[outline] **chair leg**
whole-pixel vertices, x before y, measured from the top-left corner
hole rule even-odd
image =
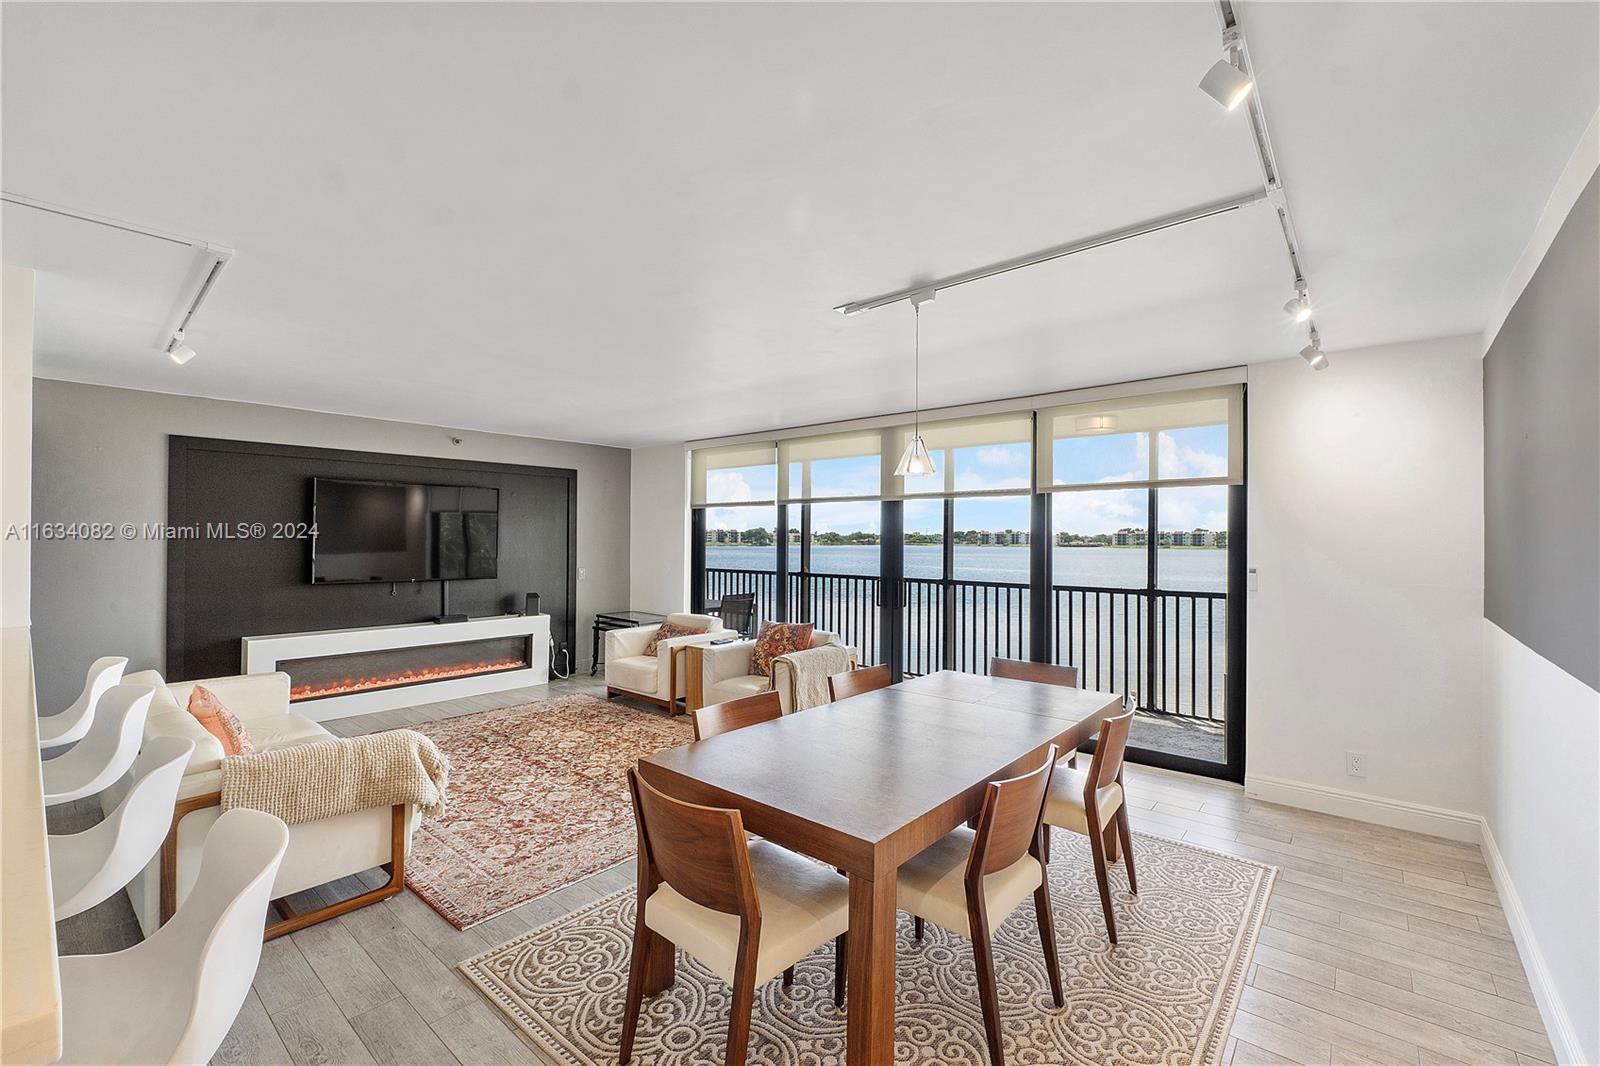
[[[1048,823],[1041,823],[1042,840],[1041,845],[1042,864],[1047,867],[1050,861],[1051,828]]]
[[[845,1003],[848,962],[848,932],[835,937],[835,958],[834,1003],[836,1007],[843,1007]]]
[[[1120,859],[1120,851],[1115,824],[1108,824],[1102,832],[1104,848],[1108,863],[1115,864]]]
[[[782,980],[782,987],[787,990],[792,987],[794,980],[794,966],[792,965],[784,969]]]
[[[637,918],[631,957],[621,1040],[619,1062],[625,1066],[630,1060],[643,999],[644,972],[646,963],[648,931],[641,916]]]
[[[1042,946],[1048,973],[1054,1005],[1059,1008],[1064,1006],[1064,997],[1061,982],[1055,932],[1053,922],[1048,875],[1034,892],[1034,899]]]
[[[731,998],[726,1060],[727,1066],[745,1066],[752,1016],[755,989],[754,974],[754,958],[747,963],[739,965],[736,969]]]
[[[1112,944],[1117,944],[1114,914],[1110,892],[1103,834],[1092,832],[1088,834],[1093,858],[1093,863],[1109,939]]]
[[[1124,861],[1129,881],[1130,893],[1136,895],[1138,891],[1135,872],[1131,834],[1131,827],[1127,807],[1125,803],[1118,811],[1117,820],[1119,834],[1122,844]]]
[[[914,940],[921,941],[924,937],[924,919],[919,916],[914,916],[913,920],[914,932]]]
[[[996,978],[989,930],[986,922],[976,915],[971,915],[976,976],[990,1058],[993,1066],[1004,1066],[1004,1056],[1000,1028]]]

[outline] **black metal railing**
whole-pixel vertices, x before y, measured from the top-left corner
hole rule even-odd
[[[1214,592],[1057,585],[1051,588],[1052,661],[1079,666],[1083,686],[1133,695],[1141,709],[1219,722],[1224,716],[1226,594]],[[1030,587],[1024,583],[909,577],[903,583],[902,666],[909,675],[947,669],[983,674],[991,657],[1030,658]],[[811,621],[860,651],[864,663],[883,662],[879,630],[880,580],[877,576],[796,572],[788,575],[788,612],[791,619]],[[756,621],[777,618],[777,578],[774,571],[706,568],[706,601],[730,592],[755,593]]]

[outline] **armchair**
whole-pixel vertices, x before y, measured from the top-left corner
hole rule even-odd
[[[720,703],[770,690],[774,687],[770,677],[752,672],[752,655],[756,641],[750,638],[726,644],[696,646],[687,653],[684,670],[688,674],[686,708],[691,711],[703,706]],[[814,629],[810,648],[843,644],[835,633]],[[792,713],[791,695],[787,687],[780,685],[778,691],[783,714]]]
[[[717,616],[676,612],[667,616],[666,622],[704,628],[706,632],[664,640],[659,644],[656,655],[645,655],[644,650],[659,627],[655,624],[607,631],[605,635],[604,672],[607,697],[625,696],[657,704],[674,713],[680,712],[676,701],[688,695],[682,652],[688,647],[738,635],[735,631],[726,629]]]
[[[221,744],[185,710],[193,685],[203,684],[244,723],[259,751],[334,739],[332,734],[317,723],[290,711],[288,674],[274,673],[169,683],[153,670],[127,676],[124,682],[152,686],[155,691],[143,732],[147,746],[158,737],[180,737],[195,743],[179,785],[171,826],[160,852],[126,888],[141,929],[148,938],[171,917],[196,884],[207,835],[220,818]],[[389,883],[341,903],[291,915],[265,929],[267,940],[399,893],[403,888],[405,852],[421,814],[410,804],[364,810],[290,826],[288,848],[277,870],[271,896],[276,900],[380,865],[389,868]],[[126,777],[100,794],[102,810],[109,816],[133,785]]]

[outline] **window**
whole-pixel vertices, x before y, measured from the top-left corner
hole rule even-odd
[[[997,416],[985,416],[921,424],[920,431],[937,467],[934,475],[902,478],[889,474],[887,496],[909,498],[934,495],[972,495],[1029,492],[1032,488],[1033,413],[1016,412]],[[896,463],[918,427],[906,424],[889,432],[889,455]]]
[[[1222,485],[1243,483],[1243,452],[1234,426],[1241,424],[1243,394],[1241,386],[1232,385],[1084,403],[1039,412],[1037,426],[1038,485],[1046,491],[1097,490],[1108,484],[1151,486],[1179,483]]]

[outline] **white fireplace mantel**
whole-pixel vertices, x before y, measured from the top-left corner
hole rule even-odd
[[[243,673],[270,673],[279,669],[279,663],[300,658],[390,650],[514,636],[532,636],[534,664],[529,668],[465,676],[296,702],[291,705],[294,712],[319,721],[539,684],[548,682],[549,615],[498,615],[448,623],[424,623],[243,637],[240,644]]]

